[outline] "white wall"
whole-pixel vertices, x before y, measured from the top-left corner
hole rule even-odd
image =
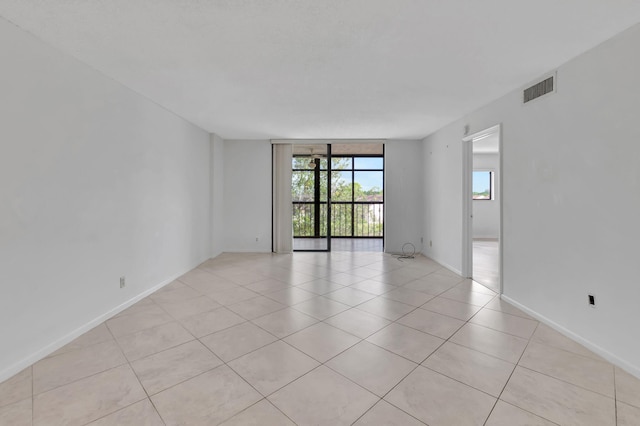
[[[473,212],[473,238],[490,238],[497,239],[499,236],[499,201],[500,197],[499,172],[499,154],[473,154],[473,170],[479,170],[490,171],[494,172],[493,200],[474,200],[472,204]]]
[[[385,143],[385,218],[385,251],[389,253],[400,253],[404,244],[408,242],[414,244],[417,253],[422,249],[421,239],[423,232],[422,214],[423,196],[421,179],[423,166],[422,161],[423,142],[411,140],[390,140]]]
[[[211,194],[210,201],[211,222],[210,224],[211,232],[211,257],[215,257],[224,251],[225,239],[224,196],[224,140],[216,134],[210,134],[210,150],[211,154],[210,165]]]
[[[459,267],[461,263],[461,142],[463,125],[468,123],[473,133],[503,122],[503,197],[504,289],[505,295],[640,377],[640,336],[633,324],[640,324],[640,311],[637,307],[640,291],[637,275],[640,198],[640,128],[638,124],[638,76],[640,72],[640,56],[636,54],[640,41],[640,24],[560,67],[557,76],[557,93],[525,105],[521,104],[521,91],[513,92],[443,129],[425,139],[425,206],[430,208],[424,220],[425,232],[434,238],[434,247],[426,252],[437,260]],[[587,307],[587,295],[590,291],[596,295],[597,309]]]
[[[141,294],[192,268],[207,258],[210,252],[209,223],[209,137],[207,133],[170,113],[90,68],[48,46],[0,18],[0,52],[2,59],[0,86],[0,361],[0,382],[104,319]],[[125,275],[127,287],[119,289],[119,277]]]
[[[224,251],[231,252],[271,252],[272,215],[272,195],[271,172],[272,166],[271,143],[267,140],[224,140]]]
[[[462,248],[461,244],[462,238],[462,135],[458,126],[452,125],[441,130],[425,139],[422,159],[423,181],[423,212],[424,254],[452,270],[460,274],[461,270]]]

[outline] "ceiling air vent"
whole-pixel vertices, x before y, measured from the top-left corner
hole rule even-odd
[[[524,90],[523,95],[523,102],[526,103],[545,95],[549,93],[555,92],[555,76],[553,75]]]

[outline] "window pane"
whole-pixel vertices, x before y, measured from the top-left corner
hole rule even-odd
[[[352,161],[351,157],[332,157],[332,169],[335,170],[343,170],[352,169]]]
[[[331,184],[332,192],[331,190],[332,201],[352,201],[352,185],[351,178],[352,180],[351,172],[341,172],[337,171],[332,173],[331,177],[332,181]]]
[[[383,172],[355,171],[355,184],[354,186],[355,201],[383,201]]]
[[[292,169],[293,169],[313,170],[315,168],[313,160],[311,157],[293,157],[292,160]]]
[[[314,197],[314,172],[310,171],[294,171],[292,174],[292,201],[313,201]]]
[[[331,208],[331,226],[332,236],[341,237],[350,237],[352,234],[352,227],[351,218],[352,204],[336,204],[332,203]]]
[[[326,171],[321,171],[320,174],[320,201],[327,201],[327,196],[328,192],[327,190],[328,186],[328,182],[327,178],[328,176],[328,172]]]
[[[491,176],[492,172],[488,171],[473,171],[473,175],[472,190],[474,200],[492,200],[491,187]]]
[[[383,157],[355,157],[355,169],[370,169],[383,170]]]
[[[314,212],[315,212],[313,203],[293,203],[293,237],[305,237],[314,236]]]
[[[383,204],[356,204],[353,206],[354,210],[354,235],[364,237],[379,237],[383,236]]]

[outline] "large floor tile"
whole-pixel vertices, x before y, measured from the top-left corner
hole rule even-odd
[[[32,426],[32,399],[28,398],[4,406],[0,406],[0,425],[13,426]]]
[[[162,292],[157,292],[149,296],[155,302],[159,304],[170,302],[177,302],[195,298],[200,296],[203,294],[188,286],[184,286],[183,288],[179,288],[174,290]]]
[[[259,281],[246,286],[245,288],[259,294],[264,295],[264,294],[289,288],[291,288],[291,285],[282,281],[275,279],[264,279],[266,280]]]
[[[404,288],[407,288],[437,296],[450,289],[462,281],[463,279],[458,276],[450,276],[433,273],[409,282],[403,285]]]
[[[32,394],[32,367],[28,367],[0,384],[0,407],[14,403],[27,398],[31,398]]]
[[[218,331],[231,327],[240,323],[245,322],[245,319],[225,307],[221,307],[214,310],[181,319],[180,322],[190,333],[199,338]]]
[[[486,286],[478,282],[471,279],[466,279],[455,286],[455,288],[464,289],[464,290],[476,292],[486,294],[494,297],[497,293]]]
[[[164,311],[160,312],[144,312],[116,317],[115,317],[105,322],[112,334],[116,337],[134,333],[173,321],[172,317]]]
[[[354,426],[424,426],[424,424],[413,417],[383,400],[381,400],[358,420],[354,424]]]
[[[605,360],[575,341],[568,338],[545,324],[540,323],[531,338],[532,341],[571,352],[597,360],[603,361]]]
[[[563,425],[587,426],[589,425],[600,426],[615,425],[615,400],[576,386],[522,367],[517,367],[507,385],[501,397],[502,400],[556,423]]]
[[[496,401],[493,397],[447,377],[422,367],[418,367],[386,396],[386,400],[399,408],[431,426],[441,426],[454,425],[458,426],[475,425],[483,425],[490,413]]]
[[[528,319],[534,319],[534,318],[504,300],[503,301],[500,297],[496,297],[484,306],[485,308],[503,312],[509,314],[522,317]]]
[[[616,396],[618,400],[636,407],[640,409],[640,379],[637,378],[626,372],[618,367],[615,367],[615,380]]]
[[[325,364],[332,369],[345,376],[376,395],[382,397],[415,368],[417,364],[368,342],[362,341],[329,361]]]
[[[382,297],[376,297],[376,298],[368,301],[357,306],[357,309],[376,315],[389,320],[394,321],[402,317],[417,308],[413,306]]]
[[[456,286],[444,292],[439,296],[447,298],[465,303],[482,307],[492,300],[495,296],[495,294],[489,294],[477,292],[462,288]]]
[[[376,297],[374,294],[360,290],[350,287],[346,287],[327,294],[326,293],[325,297],[352,307],[358,305]]]
[[[276,408],[267,400],[263,398],[263,400],[255,404],[221,424],[221,426],[295,426],[295,424]]]
[[[378,397],[329,369],[321,366],[280,390],[269,397],[270,401],[296,423],[300,425],[325,425],[329,426],[350,425],[378,401]]]
[[[261,393],[266,396],[289,383],[318,366],[318,362],[303,353],[281,341],[274,343],[231,361],[228,365]]]
[[[332,282],[329,278],[324,278],[307,282],[296,286],[296,287],[313,293],[319,295],[323,295],[340,289],[344,287],[343,285],[336,283]]]
[[[49,357],[56,356],[68,352],[105,342],[110,341],[114,339],[111,333],[104,322],[88,331],[61,348],[49,355]],[[150,302],[154,307],[158,309],[158,312],[162,312],[162,309],[153,302]]]
[[[132,370],[128,365],[124,365],[74,382],[35,396],[33,404],[33,426],[49,426],[54,424],[77,425],[82,425],[114,412],[146,398],[147,396]]]
[[[205,312],[213,310],[222,306],[207,296],[199,296],[191,299],[175,301],[158,302],[162,308],[174,318],[179,319]]]
[[[525,339],[521,338],[482,326],[471,323],[467,323],[456,333],[449,339],[453,342],[499,358],[512,363],[517,363],[529,342]]]
[[[443,339],[447,339],[451,336],[464,325],[464,321],[459,320],[452,317],[425,310],[424,309],[419,308],[398,320],[398,323],[433,335]]]
[[[228,362],[252,351],[272,343],[277,340],[274,336],[255,325],[249,322],[245,322],[210,335],[201,338],[200,341],[213,351],[219,357],[224,361]]]
[[[556,348],[534,342],[530,342],[521,359],[519,365],[573,384],[607,396],[611,398],[615,398],[614,381],[614,367],[607,362],[599,361]]]
[[[121,410],[90,423],[88,426],[164,426],[164,423],[152,404],[148,399],[144,399]]]
[[[617,426],[635,426],[640,425],[640,408],[629,405],[622,402],[617,402]]]
[[[176,384],[221,365],[222,361],[201,343],[197,341],[192,341],[184,344],[133,362],[131,366],[148,394],[153,395]]]
[[[219,292],[231,290],[237,288],[242,288],[239,285],[227,279],[218,276],[214,276],[214,278],[207,281],[188,283],[189,287],[190,287],[203,294],[207,295]]]
[[[325,320],[325,322],[331,325],[363,339],[366,338],[392,322],[373,314],[371,314],[354,308],[347,310]]]
[[[237,314],[248,320],[251,320],[262,316],[282,309],[286,307],[285,305],[263,296],[260,296],[250,299],[228,306],[228,308]]]
[[[495,311],[488,309],[483,309],[470,319],[470,322],[477,324],[519,337],[529,339],[532,335],[538,325],[537,321],[531,320],[497,311]]]
[[[402,268],[394,271],[386,272],[377,276],[372,277],[373,280],[379,281],[383,283],[395,286],[401,286],[422,276],[425,274],[419,270],[414,270],[407,268]]]
[[[325,362],[334,356],[357,343],[360,339],[350,334],[324,323],[318,323],[291,335],[283,340],[320,362]]]
[[[364,280],[367,278],[360,276],[354,275],[350,273],[338,273],[340,274],[331,275],[324,279],[326,279],[337,284],[344,286],[348,286]]]
[[[294,309],[311,316],[319,320],[323,320],[337,314],[350,308],[349,306],[332,300],[322,296],[318,296],[318,297],[302,302],[293,306]]]
[[[461,302],[443,297],[437,297],[420,306],[424,309],[444,315],[450,316],[463,321],[467,321],[481,309],[480,307],[466,303]]]
[[[252,321],[255,324],[273,334],[279,338],[283,338],[318,322],[318,320],[291,308],[286,308],[258,318]]]
[[[403,287],[398,287],[393,290],[383,294],[382,297],[389,299],[409,305],[417,307],[422,305],[430,300],[436,296],[432,295],[418,291]]]
[[[208,298],[209,297],[221,305],[226,306],[232,305],[243,301],[257,297],[259,294],[245,288],[236,286],[236,287],[228,289],[216,291],[207,294]]]
[[[368,341],[417,363],[421,362],[425,359],[442,344],[444,340],[408,327],[394,323],[374,334],[365,340]]]
[[[202,425],[217,424],[229,418],[260,400],[261,395],[228,367],[223,365],[179,384],[151,397],[153,403],[167,426],[180,425]]]
[[[382,283],[378,281],[370,280],[365,280],[351,285],[348,287],[355,289],[367,292],[378,296],[389,292],[398,288],[396,286]]]
[[[54,357],[46,358],[33,365],[33,391],[35,395],[55,388],[126,363],[124,355],[115,340],[102,343],[62,354]]]
[[[556,424],[547,420],[500,400],[499,400],[493,410],[489,418],[485,424],[485,426],[514,426],[518,425],[527,426],[552,426]]]
[[[125,355],[129,361],[133,361],[164,350],[190,341],[194,339],[193,335],[186,330],[177,322],[172,322],[132,334],[127,335],[117,338],[117,339]]]
[[[450,342],[447,342],[425,360],[421,365],[487,393],[498,398],[516,365],[491,356]]]
[[[122,311],[113,317],[116,318],[122,316],[141,313],[145,312],[156,313],[161,313],[163,312],[162,308],[158,305],[149,297],[145,297]],[[100,325],[106,326],[104,323]],[[99,341],[94,343],[100,343]]]
[[[315,293],[300,289],[299,287],[291,287],[291,286],[284,289],[275,291],[273,292],[265,293],[264,296],[282,304],[286,306],[290,306],[304,301],[313,298],[317,296]]]
[[[199,268],[195,268],[179,277],[178,276],[178,280],[188,285],[194,285],[197,283],[204,283],[214,281],[221,278],[212,273],[203,269]]]

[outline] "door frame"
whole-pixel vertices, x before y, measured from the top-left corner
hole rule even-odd
[[[502,153],[503,145],[503,133],[502,124],[498,124],[483,130],[463,137],[462,142],[462,258],[461,267],[462,276],[466,278],[472,278],[473,272],[473,211],[472,188],[473,156],[473,142],[491,135],[497,134],[499,139],[498,143],[499,157],[498,183],[500,191],[498,199],[499,205],[499,228],[498,232],[499,244],[499,265],[498,269],[499,277],[499,294],[503,294],[503,201],[504,197],[503,184],[503,157]]]
[[[319,237],[319,239],[326,239],[326,248],[310,249],[295,249],[295,243],[293,243],[293,252],[331,252],[331,241],[332,237],[331,232],[331,176],[332,166],[331,143],[326,142],[324,143],[318,143],[308,144],[311,145],[326,146],[327,172],[327,196],[326,233],[326,237]],[[319,161],[316,161],[316,166],[314,169],[314,188],[315,186],[314,203],[315,207],[317,208],[320,202],[319,197],[319,190],[320,184],[318,180],[321,175],[319,167]],[[320,224],[317,219],[318,216],[314,215],[314,226],[320,227]],[[319,213],[317,209],[315,213]]]

